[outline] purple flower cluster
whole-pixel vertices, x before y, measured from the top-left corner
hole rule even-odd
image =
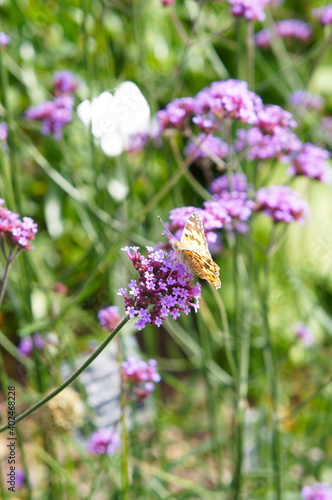
[[[99,311],[97,316],[100,323],[104,330],[113,331],[120,322],[121,318],[119,314],[119,307],[115,306],[110,306],[108,307]]]
[[[44,341],[41,335],[37,333],[32,336],[25,336],[20,342],[18,346],[18,349],[22,356],[23,356],[27,357],[31,355],[33,351],[33,347],[34,345],[36,349],[40,350],[42,349],[44,345]]]
[[[2,32],[0,32],[0,47],[1,47],[5,48],[10,42],[11,39],[10,38],[6,33]]]
[[[324,98],[319,94],[312,93],[304,90],[299,89],[289,95],[289,101],[293,108],[302,108],[314,111],[321,111],[324,106]]]
[[[215,179],[210,185],[209,190],[213,195],[221,195],[223,191],[231,191],[246,192],[248,187],[246,174],[237,173],[233,173],[229,175],[225,174]]]
[[[330,116],[328,117],[323,117],[321,121],[321,125],[324,130],[328,133],[332,135],[332,117]]]
[[[76,75],[75,75],[70,71],[59,71],[54,74],[53,87],[53,91],[55,96],[66,94],[71,94],[75,92],[77,88],[80,84],[80,82]]]
[[[248,130],[240,129],[237,132],[237,138],[234,143],[235,150],[238,151],[248,150],[247,157],[251,160],[265,160],[281,156],[282,154],[297,151],[301,148],[301,142],[298,138],[290,129],[296,126],[296,122],[291,114],[280,107],[275,105],[268,105],[261,108],[257,114],[258,119],[256,126]]]
[[[312,11],[312,13],[315,18],[320,24],[324,26],[330,24],[332,24],[332,3],[324,7],[316,8]]]
[[[7,209],[1,206],[6,202],[0,198],[0,238],[5,238],[9,245],[12,247],[17,245],[27,250],[32,250],[31,241],[33,241],[37,232],[37,224],[29,217],[23,217],[22,222],[19,218],[19,214],[14,213]]]
[[[281,222],[290,223],[294,221],[298,222],[300,224],[304,224],[309,215],[309,207],[308,203],[300,198],[297,192],[293,191],[289,186],[273,185],[267,187],[263,187],[258,190],[256,194],[256,203],[254,209],[257,211],[262,211],[265,215],[270,216],[274,222]]]
[[[185,130],[188,124],[188,117],[192,114],[193,110],[193,99],[188,97],[179,98],[172,101],[168,104],[164,110],[161,110],[156,113],[156,118],[160,134],[167,129],[175,128],[181,130]]]
[[[51,101],[45,101],[35,106],[29,107],[25,112],[25,118],[36,121],[42,121],[42,126],[41,133],[44,135],[52,135],[57,140],[62,139],[62,130],[66,125],[72,121],[73,114],[74,100],[71,94],[75,91],[79,84],[79,81],[75,75],[69,71],[61,71],[54,74],[54,85],[53,92],[56,97]]]
[[[231,12],[233,16],[238,17],[243,17],[248,20],[254,20],[263,21],[266,16],[264,10],[265,7],[269,4],[270,0],[227,0],[231,7]]]
[[[218,157],[222,159],[226,157],[228,153],[228,145],[221,139],[211,134],[206,135],[204,134],[199,134],[197,138],[200,144],[199,147],[192,141],[189,142],[184,151],[186,156],[190,156],[196,150],[193,161],[201,158],[208,158],[211,154]]]
[[[138,359],[134,357],[131,357],[122,363],[122,371],[123,377],[130,385],[130,392],[132,391],[137,398],[141,401],[145,399],[155,388],[154,384],[160,382],[161,378],[160,374],[157,371],[157,360],[151,359],[147,362]]]
[[[42,121],[42,126],[41,133],[44,135],[48,135],[52,134],[56,140],[62,139],[62,130],[66,124],[71,122],[73,113],[74,101],[72,97],[67,95],[63,95],[58,97],[57,97],[52,101],[45,101],[35,106],[28,108],[25,112],[25,118],[36,121]]]
[[[303,500],[332,500],[332,487],[327,482],[323,482],[321,483],[314,483],[313,485],[309,486],[304,486],[302,490],[302,496]]]
[[[111,456],[115,455],[116,451],[121,445],[121,439],[119,434],[115,431],[114,427],[110,427],[106,428],[101,428],[92,434],[88,440],[86,446],[89,453],[96,455],[106,454]]]
[[[329,151],[316,146],[310,143],[303,143],[301,150],[290,155],[290,164],[288,169],[289,175],[303,175],[313,179],[316,179],[324,183],[329,183],[331,175],[331,169],[327,160],[329,159],[331,155]]]
[[[312,330],[307,327],[305,323],[301,322],[300,322],[293,325],[293,331],[296,336],[302,341],[305,346],[309,347],[313,345],[314,343],[314,338]]]
[[[288,19],[276,22],[273,29],[265,28],[255,34],[255,42],[256,46],[263,48],[269,47],[273,38],[277,35],[284,39],[298,39],[304,42],[308,41],[312,35],[312,27],[307,23],[303,21],[295,19]]]
[[[0,143],[4,143],[5,144],[7,140],[8,134],[8,126],[5,122],[1,122],[3,123],[0,123]]]
[[[126,247],[124,249],[138,272],[139,276],[137,280],[132,279],[128,285],[128,289],[120,289],[118,294],[123,296],[125,303],[126,314],[131,318],[139,318],[135,325],[141,331],[149,322],[159,327],[163,321],[167,319],[169,315],[175,320],[180,316],[183,311],[187,316],[193,307],[196,313],[199,306],[198,300],[200,297],[200,284],[192,285],[191,282],[193,275],[183,266],[177,261],[174,265],[163,250],[154,250],[148,247],[148,253],[146,257],[139,253],[139,247]],[[196,299],[196,303],[192,303],[192,299]]]

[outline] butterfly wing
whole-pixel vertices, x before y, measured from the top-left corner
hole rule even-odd
[[[185,225],[181,238],[178,253],[177,253],[179,261],[202,279],[206,279],[210,283],[218,289],[221,285],[219,277],[219,267],[213,260],[209,251],[206,239],[202,220],[198,212],[193,212],[188,219]]]

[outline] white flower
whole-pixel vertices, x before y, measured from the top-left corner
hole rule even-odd
[[[126,81],[121,84],[113,95],[107,91],[102,93],[91,101],[87,100],[83,101],[77,108],[77,114],[86,127],[91,126],[91,130],[94,137],[100,140],[100,145],[103,152],[108,156],[116,156],[120,155],[130,142],[130,137],[135,134],[140,133],[145,133],[149,131],[150,110],[149,105],[137,86],[132,82]]]

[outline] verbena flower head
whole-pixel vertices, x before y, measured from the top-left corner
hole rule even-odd
[[[309,486],[304,486],[302,490],[302,496],[303,500],[332,500],[332,486],[328,485],[330,484],[326,482],[322,482],[320,483],[314,483],[313,485]]]
[[[328,6],[313,9],[312,13],[315,18],[320,24],[324,26],[330,24],[332,24],[332,4],[326,5]]]
[[[235,230],[239,232],[247,232],[248,228],[247,222],[251,215],[252,209],[255,205],[253,201],[248,199],[246,191],[228,190],[221,190],[218,194],[214,194],[214,200],[204,202],[205,211],[214,217],[218,220],[220,213],[226,213],[228,217],[228,221],[224,225],[226,230]]]
[[[289,99],[290,104],[294,108],[302,108],[314,111],[321,111],[324,106],[324,98],[319,94],[313,93],[303,90],[299,89],[290,94]]]
[[[37,333],[32,336],[25,336],[20,342],[18,346],[18,349],[22,356],[23,356],[27,357],[31,355],[33,351],[33,347],[34,345],[36,349],[40,350],[42,349],[44,345],[44,341],[41,335]]]
[[[126,314],[131,318],[137,318],[136,326],[140,331],[149,323],[159,326],[170,316],[175,320],[184,312],[187,316],[193,307],[196,313],[199,306],[198,300],[201,292],[200,284],[192,285],[191,283],[193,276],[185,267],[178,262],[174,264],[163,250],[155,250],[148,248],[147,258],[140,254],[138,247],[127,247],[123,249],[132,262],[139,275],[137,279],[131,280],[127,289],[120,289],[118,294],[123,296],[125,303]]]
[[[272,218],[273,222],[279,222],[290,223],[294,221],[298,222],[300,224],[304,224],[309,215],[309,207],[308,203],[300,198],[298,193],[294,191],[288,186],[276,185],[272,185],[272,186],[260,188],[256,194],[256,203],[254,209],[257,211],[261,211],[266,215]]]
[[[172,101],[167,105],[165,109],[161,110],[156,113],[156,118],[161,132],[165,130],[174,128],[178,129],[183,130],[187,127],[188,123],[188,117],[192,114],[193,110],[193,99],[188,97],[179,98]]]
[[[132,357],[131,357],[122,363],[122,373],[124,378],[130,385],[129,393],[132,392],[139,401],[143,401],[155,388],[154,384],[160,382],[161,377],[157,371],[157,361],[151,358],[148,362]]]
[[[57,96],[64,94],[72,94],[76,90],[80,83],[79,78],[70,71],[59,71],[54,74],[53,86],[54,88],[54,95]]]
[[[104,330],[106,330],[113,331],[120,322],[121,318],[119,314],[119,307],[115,306],[110,306],[106,308],[99,311],[97,316],[100,323]]]
[[[208,158],[210,153],[222,159],[226,157],[228,153],[228,145],[221,139],[211,134],[199,134],[197,138],[200,143],[199,149],[194,142],[190,141],[186,147],[184,151],[186,156],[190,156],[196,150],[193,160],[197,160],[199,158]]]
[[[299,152],[293,153],[290,157],[291,162],[288,171],[291,175],[303,175],[320,181],[328,184],[331,176],[331,169],[327,160],[329,159],[331,155],[329,151],[316,146],[310,143],[305,143]]]
[[[8,126],[5,122],[1,122],[3,123],[0,123],[0,143],[6,143],[8,135]]]
[[[263,48],[269,47],[273,38],[276,34],[283,39],[296,39],[300,40],[304,42],[308,41],[312,35],[312,29],[311,25],[303,21],[295,19],[288,19],[284,20],[278,21],[275,24],[273,29],[265,28],[255,34],[255,42],[256,46]]]
[[[234,142],[234,147],[236,151],[242,151],[247,150],[247,158],[250,160],[266,160],[279,157],[284,155],[284,153],[289,153],[299,151],[301,148],[302,144],[298,137],[287,128],[276,126],[272,134],[264,133],[259,127],[254,127],[248,130],[241,129],[237,130],[237,138]]]
[[[106,454],[111,456],[115,455],[116,451],[121,445],[121,440],[120,436],[112,426],[107,428],[101,428],[92,434],[88,440],[86,446],[89,453],[96,455]]]
[[[232,191],[245,192],[248,186],[247,182],[247,178],[245,174],[237,173],[231,173],[230,175],[224,174],[213,181],[209,187],[209,191],[214,195],[220,195],[224,191]]]
[[[307,327],[305,323],[301,322],[294,324],[293,326],[293,330],[296,336],[302,341],[305,346],[309,347],[313,345],[314,343],[314,338],[312,330]]]
[[[297,123],[294,119],[292,114],[279,106],[275,105],[266,105],[257,111],[257,117],[258,119],[256,124],[260,129],[266,133],[273,134],[277,127],[280,128],[293,128],[297,126]]]
[[[0,198],[0,238],[5,238],[8,244],[12,247],[16,246],[21,247],[27,250],[32,250],[31,241],[33,241],[37,232],[37,224],[29,217],[23,217],[22,222],[19,218],[19,214],[14,213],[1,206],[6,202]]]
[[[248,89],[248,82],[231,79],[230,80],[213,82],[210,86],[204,89],[197,94],[194,99],[194,113],[197,115],[204,115],[211,116],[220,121],[227,118],[237,119],[244,123],[255,124],[257,121],[257,111],[263,107],[261,98],[256,94]]]
[[[18,489],[22,488],[22,487],[26,481],[26,477],[24,471],[21,469],[16,469],[15,472],[15,485],[16,489]]]
[[[243,17],[248,20],[256,20],[263,21],[266,16],[264,10],[265,7],[269,4],[269,0],[228,0],[228,2],[231,6],[231,12],[233,16],[238,17]]]
[[[0,32],[0,47],[1,47],[5,48],[10,42],[11,39],[10,38],[6,33],[2,32]]]
[[[72,119],[72,114],[74,103],[73,97],[66,95],[60,95],[52,101],[45,101],[36,106],[30,107],[25,111],[25,118],[36,121],[42,121],[42,126],[41,133],[44,135],[53,135],[57,140],[62,138],[62,130],[66,124],[70,123]]]

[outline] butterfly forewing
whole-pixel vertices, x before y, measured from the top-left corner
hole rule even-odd
[[[198,212],[193,212],[188,219],[186,223],[179,243],[177,246],[176,251],[178,260],[183,264],[191,271],[202,279],[205,279],[216,288],[220,288],[221,284],[219,277],[219,266],[213,261],[209,251],[206,239],[202,220]]]

